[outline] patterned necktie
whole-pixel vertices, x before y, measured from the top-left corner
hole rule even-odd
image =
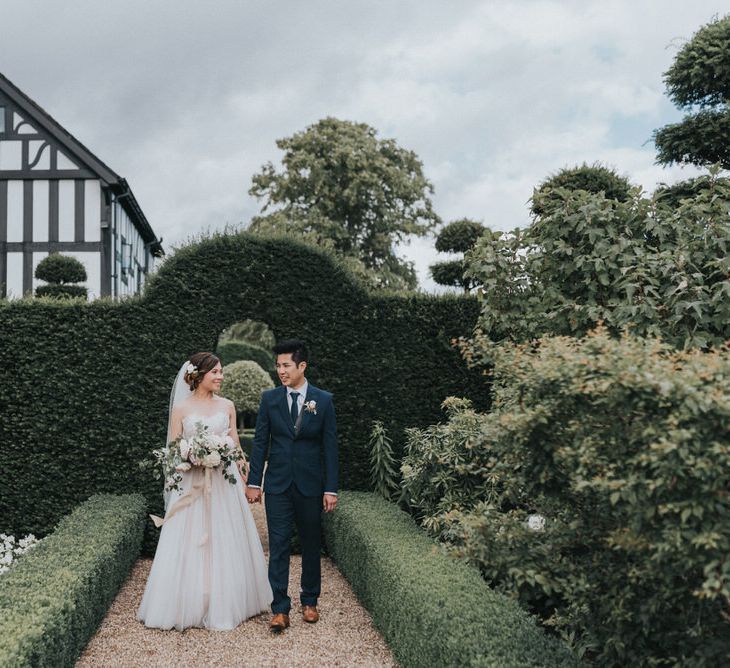
[[[298,415],[298,400],[299,392],[291,392],[290,395],[292,402],[290,411],[292,422],[295,426],[297,421]]]

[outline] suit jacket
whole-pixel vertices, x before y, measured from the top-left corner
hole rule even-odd
[[[316,401],[316,414],[303,407],[301,412],[298,431],[292,422],[285,385],[264,392],[261,399],[250,461],[248,484],[261,487],[265,456],[268,447],[269,451],[268,465],[263,488],[264,492],[275,494],[283,493],[293,482],[303,496],[319,496],[326,492],[336,493],[338,484],[338,455],[336,429],[336,416],[331,393],[319,389],[309,383],[305,402]]]

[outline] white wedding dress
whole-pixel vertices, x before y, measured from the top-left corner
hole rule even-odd
[[[210,495],[202,494],[191,504],[170,517],[175,502],[205,475],[198,466],[183,474],[182,491],[175,493],[167,508],[168,519],[162,527],[160,538],[137,618],[149,627],[165,629],[195,627],[222,630],[233,629],[246,619],[268,609],[272,600],[265,558],[254,520],[244,493],[244,486],[236,467],[230,466],[236,478],[235,486],[225,480],[220,470],[212,470]],[[229,428],[228,414],[222,411],[209,416],[184,416],[183,421],[183,437],[194,435],[196,422],[203,421],[214,434],[225,435]]]

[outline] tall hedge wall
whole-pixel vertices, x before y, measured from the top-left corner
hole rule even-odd
[[[367,439],[372,420],[382,420],[397,439],[404,427],[429,424],[441,419],[440,402],[448,395],[470,396],[483,408],[488,399],[483,377],[467,369],[449,339],[470,332],[480,310],[475,300],[464,296],[371,295],[327,253],[294,241],[266,239],[240,234],[214,236],[183,248],[165,262],[147,286],[143,297],[117,302],[61,303],[40,299],[0,303],[0,361],[4,382],[0,383],[0,453],[0,515],[4,531],[47,533],[60,517],[94,492],[141,491],[158,511],[161,502],[160,483],[138,469],[137,462],[164,442],[170,386],[180,365],[193,351],[214,349],[221,330],[248,317],[268,324],[277,338],[296,336],[306,339],[311,347],[310,381],[336,394],[343,488],[363,489],[368,485]]]

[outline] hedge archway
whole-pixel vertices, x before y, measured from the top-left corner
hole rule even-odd
[[[0,470],[0,530],[47,533],[63,514],[94,492],[142,491],[155,509],[160,503],[160,483],[138,469],[137,462],[164,441],[169,390],[178,366],[195,350],[214,350],[219,333],[233,323],[249,318],[268,323],[277,338],[297,336],[307,340],[311,351],[309,380],[335,394],[340,441],[341,487],[361,490],[369,485],[367,441],[372,421],[382,420],[397,443],[405,427],[430,424],[441,419],[440,402],[448,395],[470,396],[483,408],[487,401],[486,380],[475,371],[468,370],[449,340],[470,332],[479,314],[474,297],[371,294],[329,253],[291,240],[262,238],[240,233],[215,235],[182,248],[166,261],[149,283],[143,296],[119,302],[63,303],[40,299],[0,303],[0,363],[6,374],[0,393],[4,418],[0,423],[0,445],[4,462]]]

